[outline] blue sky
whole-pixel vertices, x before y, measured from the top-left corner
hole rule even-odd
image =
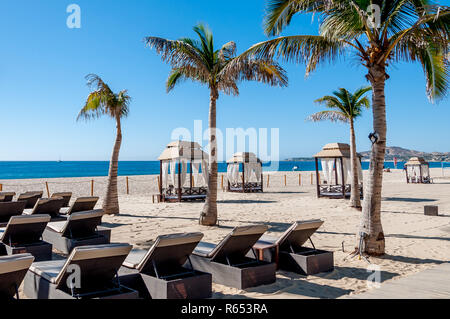
[[[76,116],[89,92],[84,77],[90,73],[97,73],[115,90],[128,89],[133,99],[130,116],[123,122],[124,138],[120,160],[154,160],[170,140],[172,130],[178,127],[193,129],[194,120],[203,120],[206,126],[208,113],[209,93],[206,87],[186,82],[169,94],[165,93],[165,83],[170,67],[162,62],[157,54],[144,46],[142,39],[150,35],[175,39],[188,36],[193,38],[192,26],[199,22],[207,23],[213,29],[217,46],[232,40],[237,43],[239,53],[255,43],[266,39],[262,30],[265,1],[168,0],[1,0],[0,37],[2,41],[0,52],[0,76],[2,149],[0,160],[94,160],[109,160],[115,134],[113,121],[107,118],[88,122],[76,122]],[[312,102],[341,86],[353,90],[367,83],[364,76],[367,71],[352,58],[330,65],[323,65],[306,80],[303,65],[283,64],[289,74],[290,88],[273,88],[257,83],[241,83],[239,97],[221,96],[218,102],[218,128],[280,128],[280,158],[312,155],[328,142],[348,142],[348,127],[340,124],[306,122],[305,117],[321,109]],[[448,98],[435,105],[429,103],[425,93],[425,81],[420,64],[397,64],[389,69],[390,79],[387,84],[388,145],[427,151],[450,151],[449,132],[450,104]],[[357,123],[358,150],[365,151],[370,147],[367,137],[372,129],[370,110]],[[317,25],[311,23],[311,18],[298,16],[284,34],[317,33]],[[75,2],[81,7],[82,29],[68,29],[66,7]],[[439,1],[449,6],[450,1]]]

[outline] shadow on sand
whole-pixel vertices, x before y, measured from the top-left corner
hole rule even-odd
[[[419,203],[420,202],[435,202],[438,200],[434,199],[415,198],[401,198],[391,197],[387,197],[382,199],[384,201],[409,202]]]

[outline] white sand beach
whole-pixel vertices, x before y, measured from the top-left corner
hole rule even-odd
[[[334,252],[335,271],[306,277],[283,271],[278,273],[276,283],[243,291],[215,284],[213,298],[337,298],[352,294],[358,294],[369,290],[366,281],[370,274],[367,270],[368,264],[363,260],[354,259],[343,260],[354,250],[360,212],[349,208],[346,200],[317,199],[314,185],[309,184],[311,172],[301,172],[304,185],[299,186],[298,172],[271,173],[270,186],[261,194],[246,194],[219,192],[219,227],[209,228],[198,225],[198,219],[203,203],[153,203],[150,194],[156,193],[156,176],[138,176],[129,178],[130,195],[126,195],[125,177],[119,177],[119,187],[121,212],[120,216],[105,216],[103,220],[106,226],[112,227],[112,241],[132,244],[137,248],[149,248],[149,241],[162,234],[198,231],[205,233],[204,241],[218,243],[234,226],[252,224],[267,224],[271,233],[277,236],[297,220],[321,219],[326,222],[312,238],[316,247]],[[399,170],[384,175],[382,218],[386,239],[386,255],[381,258],[370,258],[371,263],[380,266],[382,282],[392,281],[450,261],[450,176],[442,177],[441,169],[431,169],[435,184],[429,185],[406,184],[404,172]],[[70,179],[30,180],[0,180],[4,190],[19,193],[24,191],[43,190],[46,196],[45,180],[49,182],[50,193],[58,191],[73,191],[74,197],[90,195],[92,178],[74,178]],[[94,195],[102,197],[106,178],[94,178]],[[440,217],[424,216],[424,205],[439,205]],[[284,175],[287,175],[288,186],[284,187]]]

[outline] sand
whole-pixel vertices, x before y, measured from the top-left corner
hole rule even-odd
[[[243,291],[215,284],[213,298],[337,298],[352,294],[357,294],[376,288],[368,286],[367,280],[372,273],[368,271],[368,263],[358,258],[343,260],[353,251],[361,213],[348,207],[348,200],[316,199],[315,186],[310,184],[310,172],[301,172],[304,185],[299,186],[298,173],[271,173],[270,186],[264,194],[243,194],[219,192],[219,227],[209,228],[198,225],[198,219],[203,203],[153,204],[150,194],[156,193],[156,176],[145,176],[129,177],[130,195],[126,195],[126,185],[124,176],[119,179],[121,214],[117,216],[104,216],[105,225],[113,228],[112,237],[113,242],[131,243],[137,248],[148,248],[150,240],[159,235],[180,232],[200,231],[206,235],[203,240],[218,243],[234,226],[252,224],[268,224],[273,235],[279,235],[295,221],[321,218],[325,221],[324,225],[312,238],[317,248],[334,251],[335,271],[307,277],[282,271],[277,274],[277,283]],[[441,169],[432,169],[435,185],[407,185],[403,171],[385,172],[383,192],[382,217],[386,239],[386,255],[381,258],[370,258],[370,262],[379,267],[381,283],[402,278],[450,260],[450,177],[442,177]],[[58,191],[73,191],[75,196],[90,196],[92,178],[76,178],[72,179],[48,179],[50,193]],[[43,190],[46,195],[45,180],[0,181],[4,191],[14,191],[18,193],[30,190]],[[424,216],[424,205],[439,205],[440,217]],[[105,178],[94,178],[94,194],[101,196],[104,192]],[[288,186],[284,187],[284,175],[287,175]]]

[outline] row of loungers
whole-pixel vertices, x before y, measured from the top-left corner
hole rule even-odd
[[[241,289],[272,283],[276,281],[277,260],[279,268],[292,270],[292,263],[296,263],[298,272],[305,273],[312,270],[307,265],[322,263],[316,270],[328,271],[333,269],[333,253],[302,246],[323,223],[321,220],[294,223],[279,239],[262,238],[268,227],[264,225],[237,227],[217,245],[201,242],[203,233],[176,234],[159,236],[149,250],[133,250],[129,244],[112,244],[78,247],[74,248],[66,260],[36,262],[31,265],[25,277],[24,290],[27,297],[41,299],[119,298],[186,299],[211,298],[213,282]],[[15,281],[5,281],[6,287],[0,280],[0,294],[5,293],[12,297],[22,280],[24,261],[19,268],[7,257],[0,257],[0,276],[6,273],[5,269],[12,273],[20,272]],[[267,249],[271,254],[257,256],[257,248],[273,246],[274,250]],[[24,260],[29,260],[30,256],[23,255]]]

